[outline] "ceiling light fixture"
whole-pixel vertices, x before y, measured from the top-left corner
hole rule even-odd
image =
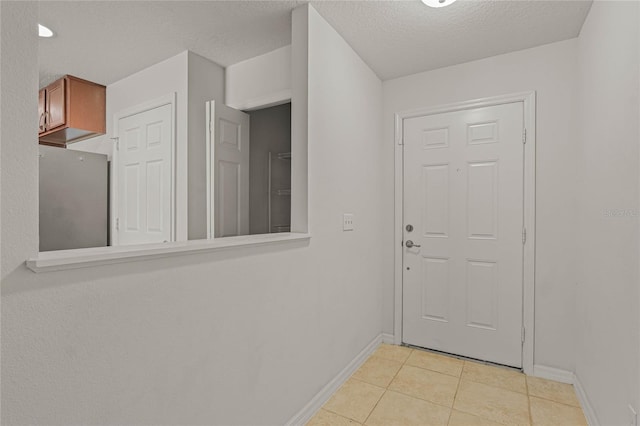
[[[421,0],[422,2],[428,6],[436,8],[444,7],[450,5],[456,1],[457,0]]]
[[[40,24],[38,24],[38,33],[39,37],[43,37],[46,38],[53,37],[54,34],[52,30]]]

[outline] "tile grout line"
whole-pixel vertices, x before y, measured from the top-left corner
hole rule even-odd
[[[551,402],[565,406],[580,409],[583,407],[559,401],[555,399],[551,399],[550,397],[528,394],[531,397],[544,400],[545,401]]]
[[[573,405],[564,401],[561,401],[548,396],[542,396],[534,395],[529,392],[528,382],[530,377],[520,371],[524,379],[525,385],[525,392],[519,392],[514,389],[471,379],[467,378],[466,380],[496,389],[522,395],[526,397],[529,424],[533,426],[533,420],[531,402],[532,398],[538,398],[547,402],[560,405],[569,408],[580,410],[584,416],[584,411],[580,406]],[[452,377],[458,378],[458,384],[454,398],[454,404],[459,392],[464,372],[464,367],[467,363],[483,365],[490,367],[500,367],[485,363],[479,362],[475,360],[467,360],[456,357],[450,357],[445,354],[441,354],[428,351],[423,351],[427,353],[433,353],[440,356],[463,361],[463,370],[459,376],[454,376],[434,369],[426,368],[420,365],[408,364],[411,354],[404,361],[403,366],[409,366],[432,372],[446,375]],[[424,398],[417,398],[446,408],[450,408],[450,413],[448,422],[450,422],[454,407],[447,407]],[[461,411],[480,418],[485,418],[475,413],[470,413],[463,410]],[[401,394],[416,398],[415,396],[400,392]],[[414,348],[412,352],[422,352]]]
[[[462,361],[464,366],[465,363],[470,363],[489,367],[496,368],[507,371],[511,371],[513,368],[496,365],[489,363],[484,363],[480,361],[471,359],[466,359],[460,358],[446,354],[442,354],[434,352],[428,351],[422,351],[415,349],[413,351],[419,352],[423,352],[443,357],[449,359]],[[418,368],[429,371],[434,372],[452,377],[461,378],[461,376],[457,376],[452,374],[418,365],[412,364],[406,364],[409,366]],[[518,393],[527,394],[526,393],[519,392],[503,387],[488,384],[483,382],[470,379],[466,379],[473,382],[482,384],[496,388],[507,390]],[[525,373],[519,372],[520,375]],[[512,372],[517,373],[515,370]]]
[[[359,371],[362,366],[365,363],[374,356],[375,351],[369,355],[359,368],[350,375],[347,379],[331,396],[332,397],[339,392],[342,388],[348,381],[352,380],[383,389],[385,390],[374,406],[375,407],[386,391],[386,388],[383,388],[380,386],[372,384],[354,377],[357,371]],[[345,419],[364,425],[364,421],[362,424],[357,420],[347,416],[341,414],[331,410],[325,407],[329,401],[326,401],[320,408],[320,410],[324,410]],[[371,413],[371,411],[365,420],[366,421]]]
[[[363,422],[362,425],[365,425],[368,420],[375,409],[378,405],[382,398],[383,398],[387,391],[386,387],[384,391],[373,407]]]
[[[462,377],[456,375],[444,373],[443,372],[432,369],[424,368],[417,366],[409,364],[404,365],[410,368],[414,368],[422,371],[438,375],[448,377],[446,378],[451,378],[459,380]],[[418,398],[421,399],[423,398]]]
[[[511,389],[503,387],[493,385],[483,382],[466,378],[465,380],[473,383],[482,385],[496,389],[513,393],[521,395],[528,395],[527,392],[521,392],[515,391]]]
[[[485,383],[469,379],[464,379],[474,383],[479,384],[503,391],[506,391],[526,396],[527,398],[528,413],[529,411],[529,407],[528,388],[526,385],[526,374],[522,373],[525,378],[525,393],[517,392],[510,389],[492,385]],[[458,411],[477,417],[481,419],[486,420],[493,422],[497,424],[502,424],[508,426],[508,424],[503,423],[500,421],[494,419],[490,419],[479,414],[475,412],[466,411],[463,409],[458,409]],[[478,363],[473,360],[464,360],[463,366],[463,370],[460,377],[460,383],[462,382],[462,378],[464,373],[464,367],[467,362],[472,363]],[[529,412],[529,421],[531,421],[531,417]],[[533,426],[531,422],[529,426]],[[457,397],[457,391],[456,394]]]
[[[322,406],[319,411],[322,410],[326,411],[344,419],[358,423],[358,421],[349,417],[343,415],[335,412]]]
[[[528,388],[528,383],[529,377],[537,377],[535,376],[530,376],[525,374],[525,378],[527,386],[527,394],[529,398],[529,405],[531,400],[531,397],[541,399],[550,402],[560,404],[567,407],[578,408],[584,415],[584,411],[580,405],[579,400],[577,405],[576,405],[556,400],[558,399],[553,399],[549,397],[531,394]],[[557,382],[553,380],[545,379],[541,379],[556,383],[560,383],[562,382]],[[574,394],[575,394],[575,385],[569,385],[572,387]],[[575,395],[575,396],[577,400],[577,395]]]
[[[375,409],[380,401],[387,391],[387,387],[382,388],[382,387],[378,385],[374,385],[366,381],[351,377],[353,378],[349,378],[368,385],[377,387],[384,390],[383,392],[374,405],[363,422],[359,423],[358,420],[352,419],[350,417],[350,419],[362,425],[364,425],[369,418],[371,414]]]
[[[533,425],[533,421],[531,409],[531,396],[529,392],[527,375],[526,374],[524,375],[525,379],[525,387],[527,398],[529,421],[530,425]]]
[[[458,381],[454,395],[454,396],[450,410],[449,416],[447,420],[447,426],[450,423],[454,408],[455,402],[460,386],[464,369],[465,363],[466,365],[466,360],[463,360],[462,369],[460,372],[460,376],[458,377]]]
[[[369,418],[371,414],[375,409],[382,398],[387,391],[396,392],[404,396],[423,401],[445,408],[449,409],[449,417],[447,421],[447,425],[450,420],[452,414],[453,408],[453,404],[455,401],[461,380],[462,374],[462,369],[460,373],[460,376],[456,376],[438,371],[410,364],[407,364],[412,352],[416,352],[416,349],[411,349],[411,353],[407,357],[398,371],[385,390],[379,401],[378,401],[365,421],[366,422]],[[454,400],[451,407],[433,401],[421,398],[398,391],[388,389],[388,388],[397,376],[399,372],[404,366],[412,367],[431,372],[444,375],[450,377],[455,377],[458,381],[456,388],[456,391],[454,395]],[[461,359],[459,360],[462,361],[463,368],[466,361],[467,360]]]
[[[429,368],[426,368],[421,366],[410,364],[406,364],[407,366],[412,367],[419,368],[419,369],[437,373],[451,377],[459,378],[459,376],[457,376],[447,373]]]
[[[411,350],[409,354],[398,370],[395,374],[394,376],[384,389],[385,389],[383,393],[369,413],[365,420],[362,424],[365,425],[367,421],[370,417],[373,412],[388,390],[388,388],[393,381],[395,379],[399,372],[405,365],[410,355],[413,350]],[[373,352],[372,354],[370,357],[373,357]]]
[[[407,364],[410,357],[410,355],[402,366],[406,366],[416,368],[433,373],[440,374],[449,377],[456,378],[458,382],[454,396],[454,402],[457,394],[462,377],[463,370],[461,370],[460,374],[461,375],[457,376],[432,369],[426,368],[419,366],[411,364]],[[427,402],[450,410],[450,417],[453,410],[453,403],[450,407],[441,403],[419,397],[405,393],[401,391],[391,390],[405,396]],[[449,358],[456,359],[461,361],[464,369],[464,364],[467,362],[475,362],[459,358],[454,357],[450,357],[446,355],[440,355],[441,356]],[[413,352],[422,352],[433,353],[429,351],[421,351],[413,348]],[[472,413],[466,413],[471,414],[476,416],[481,418],[483,418]],[[505,389],[495,387],[498,389],[507,390]],[[473,382],[476,383],[485,384],[478,382]],[[433,354],[439,355],[435,353]]]
[[[522,372],[520,372],[525,379],[525,392],[519,392],[512,389],[491,384],[467,378],[468,381],[486,386],[503,391],[511,392],[517,394],[523,395],[527,397],[527,405],[529,424],[532,425],[532,418],[530,410],[530,402],[527,383],[526,379],[527,375]],[[458,385],[454,399],[454,405],[464,373],[464,366],[468,363],[481,365],[489,367],[500,368],[502,367],[494,365],[490,363],[484,363],[477,360],[473,360],[465,359],[429,351],[424,351],[424,352],[433,354],[452,359],[457,359],[463,362],[463,369],[461,372],[460,376],[457,376],[458,380]],[[416,365],[409,365],[417,368],[450,376],[451,377],[457,377],[443,372]],[[495,420],[488,419],[477,414],[461,410],[462,412],[484,419],[496,422]],[[454,408],[452,404],[449,418],[449,422]],[[503,370],[509,371],[508,367]],[[443,406],[443,405],[435,403],[435,404]],[[548,401],[557,402],[552,400]],[[429,402],[434,402],[426,400]]]
[[[504,370],[518,372],[524,374],[520,368],[514,367],[506,365],[469,357],[440,351],[427,348],[423,348],[409,345],[410,346],[405,346],[412,349],[417,352],[423,353],[427,353],[447,358],[454,359],[466,362],[493,367]]]
[[[388,390],[391,392],[397,393],[403,396],[409,397],[409,398],[424,402],[430,403],[430,404],[449,409],[453,408],[441,403],[436,402],[405,393],[401,391],[393,390]],[[475,415],[477,416],[475,417],[481,417],[479,416]],[[471,414],[473,413],[468,413]]]

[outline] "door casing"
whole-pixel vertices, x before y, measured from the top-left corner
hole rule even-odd
[[[437,114],[499,105],[517,102],[524,102],[524,123],[526,139],[524,146],[524,226],[526,230],[526,240],[523,251],[523,324],[525,332],[522,353],[522,366],[525,374],[533,374],[535,312],[534,307],[535,281],[535,152],[536,134],[535,129],[536,91],[530,91],[430,107],[395,113],[395,173],[394,274],[394,344],[402,344],[402,328],[403,308],[402,304],[403,278],[403,228],[404,224],[403,203],[403,178],[404,174],[403,153],[403,127],[405,119]]]

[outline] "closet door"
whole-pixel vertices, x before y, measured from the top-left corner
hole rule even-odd
[[[214,156],[208,159],[209,164],[213,164],[213,168],[210,167],[210,181],[209,188],[213,190],[213,196],[210,195],[209,222],[209,235],[213,227],[213,237],[221,237],[243,235],[249,234],[249,141],[250,116],[245,113],[215,102],[211,100],[208,104],[209,116],[210,145],[214,145],[209,154]]]

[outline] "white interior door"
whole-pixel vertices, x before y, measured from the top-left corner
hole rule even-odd
[[[210,194],[209,213],[209,234],[213,230],[213,237],[221,237],[243,235],[249,234],[249,165],[250,157],[249,136],[250,116],[243,112],[212,101],[207,104],[209,127],[209,146],[214,146],[209,151],[208,163],[213,164],[213,168],[209,167],[209,190]]]
[[[168,104],[118,119],[117,182],[117,212],[116,221],[117,243],[121,245],[126,244],[159,243],[172,240],[172,180],[173,173],[172,160],[173,135],[172,124],[172,106]]]
[[[413,118],[404,120],[404,186],[403,325],[403,342],[414,345],[517,367],[522,367],[523,223],[523,102],[507,104]],[[407,224],[414,227],[408,232]]]

